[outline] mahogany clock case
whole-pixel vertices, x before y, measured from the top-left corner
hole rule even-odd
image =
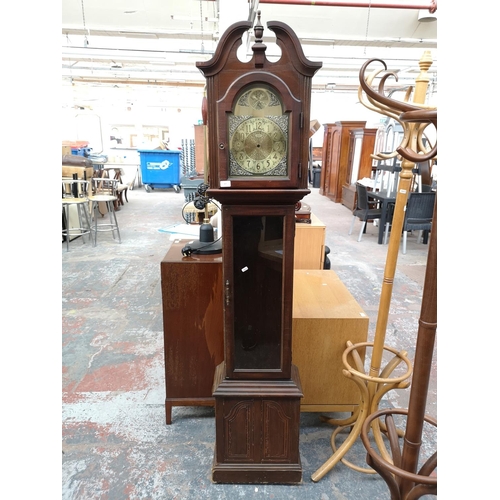
[[[307,183],[310,100],[312,76],[323,64],[306,60],[297,36],[290,27],[275,20],[266,25],[275,33],[281,56],[275,63],[267,59],[259,11],[253,31],[256,42],[252,45],[253,57],[247,62],[239,60],[237,53],[244,34],[253,27],[246,21],[231,25],[223,35],[211,60],[196,64],[207,80],[209,175],[207,195],[222,204],[224,360],[216,369],[213,388],[216,418],[216,438],[212,477],[215,482],[256,483],[298,483],[302,475],[299,452],[300,400],[303,396],[298,370],[292,363],[292,325],[295,206],[308,192]]]
[[[243,21],[230,26],[222,36],[212,59],[197,63],[197,67],[205,75],[207,84],[209,173],[209,184],[211,189],[240,188],[274,189],[279,188],[307,188],[308,149],[309,135],[311,83],[312,77],[321,67],[322,63],[307,60],[295,34],[287,25],[278,21],[269,21],[266,26],[276,35],[276,42],[281,51],[281,58],[275,62],[271,62],[265,57],[266,45],[258,41],[251,47],[255,56],[249,61],[241,61],[236,53],[242,42],[242,36],[253,27],[251,21]],[[229,176],[229,155],[230,145],[229,116],[234,110],[238,98],[244,90],[253,88],[257,84],[262,84],[271,89],[279,98],[283,106],[283,111],[288,117],[289,128],[288,147],[289,169],[287,177],[269,179],[264,176],[252,176],[233,178]]]

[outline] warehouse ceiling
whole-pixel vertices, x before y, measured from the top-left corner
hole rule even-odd
[[[148,85],[203,88],[205,80],[194,64],[211,57],[224,30],[232,23],[255,18],[256,10],[261,10],[264,27],[268,21],[282,21],[293,29],[301,41],[305,54],[309,59],[323,61],[323,67],[313,79],[313,90],[320,91],[344,90],[355,92],[359,85],[359,69],[366,60],[373,58],[383,59],[390,70],[398,73],[398,81],[392,80],[391,85],[401,87],[413,83],[419,72],[418,62],[425,50],[430,50],[434,62],[429,71],[433,88],[437,88],[437,11],[431,16],[433,2],[429,0],[418,2],[406,0],[355,0],[340,2],[315,2],[256,0],[62,0],[62,65],[63,83],[112,86],[129,85]],[[274,43],[273,33],[266,29],[264,42],[268,45],[268,56],[279,58],[279,49]],[[247,57],[252,43],[243,40],[241,57]]]

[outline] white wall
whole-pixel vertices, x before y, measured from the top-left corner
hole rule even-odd
[[[143,127],[169,128],[170,139],[169,146],[172,150],[181,147],[182,139],[194,139],[194,125],[202,121],[201,106],[203,95],[203,88],[174,88],[162,86],[130,86],[104,87],[94,86],[84,87],[77,85],[63,89],[63,105],[62,140],[81,140],[86,138],[77,136],[76,115],[84,113],[97,114],[101,119],[104,149],[105,153],[111,145],[109,141],[112,127],[118,125],[135,127],[135,132],[140,142]],[[311,97],[311,120],[316,119],[322,124],[340,121],[358,120],[367,122],[367,127],[378,127],[387,117],[369,109],[359,102],[357,92],[347,92],[338,90],[319,92],[314,90]],[[323,128],[313,135],[313,146],[320,147],[323,142]],[[437,101],[437,97],[434,93],[433,102]],[[83,112],[78,106],[84,107]]]
[[[374,128],[378,127],[385,117],[368,109],[358,101],[358,97],[356,93],[347,93],[339,91],[321,92],[313,92],[311,98],[311,120],[317,119],[321,124],[332,123],[339,121],[367,121],[366,128]],[[314,147],[321,147],[323,142],[323,127],[313,135],[312,141]]]
[[[101,121],[103,141],[105,153],[111,145],[109,139],[113,126],[132,128],[140,144],[143,130],[147,127],[169,128],[169,147],[173,149],[180,147],[183,139],[194,139],[194,125],[199,123],[202,118],[201,109],[203,94],[203,89],[183,89],[139,86],[125,86],[113,88],[105,87],[89,87],[83,94],[81,90],[75,90],[74,95],[66,93],[66,98],[63,103],[62,126],[62,140],[84,140],[84,137],[78,137],[77,116],[85,113],[98,115]]]

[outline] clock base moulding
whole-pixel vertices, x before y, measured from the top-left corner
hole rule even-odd
[[[303,395],[297,366],[292,365],[292,378],[285,380],[237,380],[225,378],[225,364],[223,361],[216,369],[214,380],[214,388],[216,423],[216,440],[214,458],[212,468],[212,481],[221,483],[258,484],[296,484],[302,481],[302,470],[299,451],[300,411],[300,401]]]

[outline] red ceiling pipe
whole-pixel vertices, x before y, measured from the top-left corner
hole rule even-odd
[[[430,13],[434,13],[437,9],[437,0],[433,0],[426,4],[401,4],[379,3],[348,1],[337,1],[293,0],[260,0],[259,3],[264,4],[275,4],[298,5],[330,6],[347,7],[381,8],[406,9],[425,10],[429,10]]]

